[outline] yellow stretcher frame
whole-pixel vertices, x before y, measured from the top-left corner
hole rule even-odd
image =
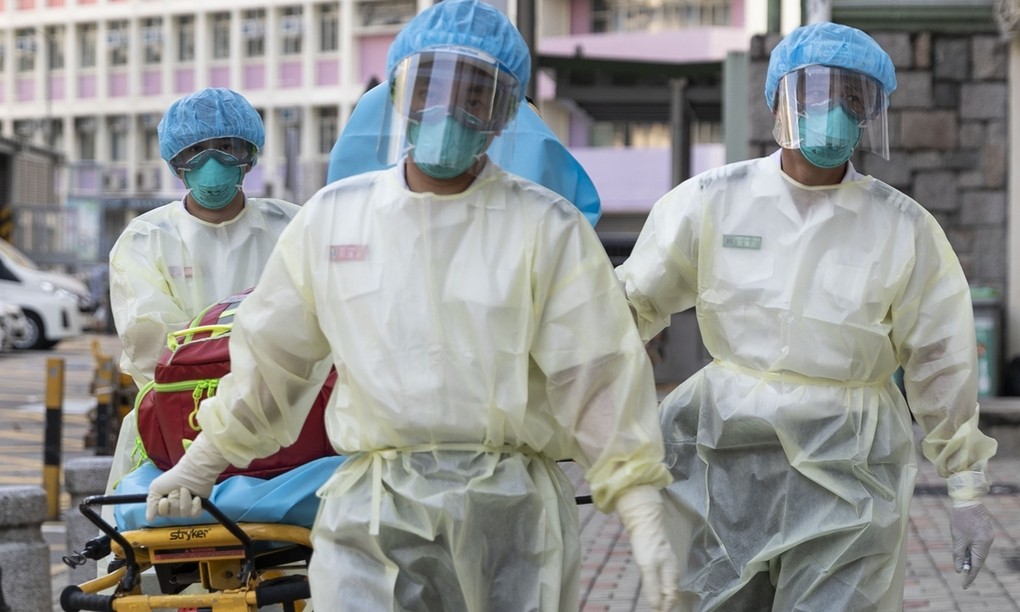
[[[65,588],[60,597],[61,608],[67,612],[91,611],[104,612],[149,612],[162,609],[198,608],[219,612],[255,612],[262,606],[280,603],[286,611],[301,612],[306,609],[305,599],[310,598],[307,577],[288,570],[308,568],[293,565],[277,566],[259,563],[274,553],[256,553],[256,543],[304,547],[311,554],[310,529],[292,525],[265,523],[234,523],[212,503],[203,498],[202,505],[219,523],[139,529],[121,533],[107,523],[91,507],[95,505],[145,502],[146,495],[133,495],[93,496],[81,501],[80,510],[110,538],[110,553],[119,567],[104,576]],[[177,564],[194,561],[198,567],[199,582],[206,593],[142,594],[140,574],[152,567]]]

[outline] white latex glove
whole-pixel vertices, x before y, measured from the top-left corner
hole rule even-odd
[[[148,489],[146,512],[146,520],[150,522],[159,516],[181,517],[186,516],[197,517],[201,512],[201,498],[208,498],[216,480],[229,463],[212,443],[206,441],[203,435],[199,434],[176,465],[152,481]]]
[[[653,611],[670,611],[678,599],[679,572],[677,558],[665,535],[664,514],[664,502],[658,489],[645,485],[641,485],[626,490],[618,497],[616,509],[630,537],[633,555],[641,573],[644,591]]]
[[[967,589],[983,566],[994,539],[994,529],[989,513],[981,500],[972,500],[970,501],[954,501],[951,519],[951,532],[953,540],[953,556],[956,572],[964,574],[963,588]]]

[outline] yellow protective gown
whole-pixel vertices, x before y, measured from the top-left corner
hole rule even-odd
[[[119,237],[110,254],[111,308],[123,348],[120,364],[121,370],[131,375],[139,389],[153,379],[156,364],[166,347],[168,334],[183,328],[200,312],[218,300],[255,285],[280,234],[301,207],[278,199],[247,198],[242,212],[232,220],[217,224],[206,222],[188,213],[181,201],[175,201],[142,214],[131,221]],[[123,422],[114,455],[108,491],[134,466],[133,449],[137,439],[137,423],[132,410]]]
[[[977,429],[976,346],[968,286],[953,250],[933,217],[914,201],[880,181],[850,171],[841,185],[804,187],[781,172],[775,157],[728,165],[690,179],[656,202],[630,258],[617,269],[644,339],[651,338],[667,324],[670,314],[695,306],[703,339],[714,360],[663,400],[661,417],[667,462],[676,481],[667,489],[670,537],[681,555],[683,610],[900,610],[903,596],[905,533],[916,468],[910,411],[924,431],[923,453],[948,480],[953,499],[973,499],[987,492],[986,466],[997,445]],[[901,363],[910,410],[891,378]]]
[[[335,450],[350,456],[319,492],[324,500],[313,531],[312,592],[316,610],[567,610],[577,606],[579,567],[578,523],[572,487],[554,461],[572,458],[585,467],[597,507],[609,512],[619,492],[641,483],[661,487],[670,480],[664,464],[651,368],[610,264],[592,228],[571,204],[547,189],[506,173],[490,162],[464,193],[446,196],[409,192],[403,179],[403,166],[355,176],[329,185],[312,198],[285,231],[257,287],[240,306],[231,337],[232,373],[222,380],[215,397],[203,401],[198,418],[204,433],[235,466],[294,442],[330,363],[340,373],[325,422]]]

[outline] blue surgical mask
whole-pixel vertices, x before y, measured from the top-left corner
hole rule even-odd
[[[468,170],[483,151],[487,143],[488,134],[470,129],[449,116],[440,121],[413,122],[408,124],[408,140],[414,146],[411,154],[416,165],[429,176],[440,179],[447,179],[459,176]]]
[[[184,172],[183,181],[190,190],[193,199],[202,207],[211,210],[218,210],[224,208],[236,195],[244,174],[242,166],[224,164],[214,157],[209,157],[200,167]]]
[[[799,118],[800,149],[805,158],[813,165],[823,168],[835,168],[849,160],[861,137],[861,128],[856,121],[838,105],[824,113],[810,113]]]

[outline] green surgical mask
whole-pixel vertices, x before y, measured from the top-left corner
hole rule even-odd
[[[849,160],[861,137],[861,129],[857,122],[844,111],[841,106],[838,105],[823,114],[813,112],[799,118],[800,149],[805,158],[813,165],[823,168],[835,168]]]
[[[224,208],[236,195],[244,174],[242,166],[228,165],[222,163],[214,157],[210,157],[200,167],[184,172],[183,181],[190,190],[193,199],[202,207],[211,210],[218,210]]]
[[[471,167],[479,155],[484,151],[488,137],[487,133],[471,130],[449,116],[440,121],[416,122],[409,123],[407,130],[409,142],[414,146],[411,153],[416,166],[432,178],[447,179],[461,175]]]

